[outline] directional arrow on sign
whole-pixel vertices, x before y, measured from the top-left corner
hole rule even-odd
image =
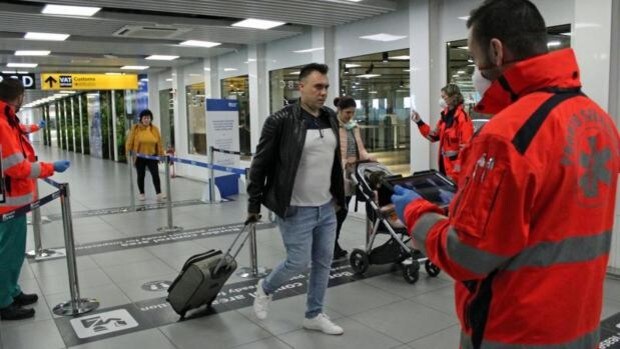
[[[48,83],[49,83],[49,87],[52,88],[54,83],[58,83],[56,82],[58,81],[51,76],[50,76],[43,82]]]

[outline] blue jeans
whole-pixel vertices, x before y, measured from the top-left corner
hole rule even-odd
[[[333,204],[331,202],[317,207],[303,207],[293,206],[289,207],[286,217],[282,219],[278,218],[277,222],[284,242],[287,254],[286,260],[280,263],[265,279],[263,283],[263,289],[267,294],[271,294],[292,277],[307,270],[309,262],[311,262],[310,274],[308,288],[306,318],[313,318],[322,312],[324,296],[328,283],[333,255],[337,221]]]

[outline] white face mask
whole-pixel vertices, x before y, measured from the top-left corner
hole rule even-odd
[[[440,98],[438,102],[439,106],[442,110],[448,107],[448,106],[446,102],[443,98]]]
[[[483,97],[485,93],[491,85],[492,83],[493,82],[483,76],[480,71],[476,66],[473,74],[472,79],[472,80],[475,90],[479,93],[481,98]]]

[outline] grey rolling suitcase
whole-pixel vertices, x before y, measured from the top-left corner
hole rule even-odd
[[[167,300],[171,305],[175,312],[181,315],[182,320],[188,311],[205,305],[209,305],[214,301],[221,289],[232,273],[236,270],[237,266],[235,258],[243,246],[249,236],[249,232],[255,229],[255,222],[246,222],[244,227],[234,240],[228,250],[224,253],[220,250],[213,250],[190,257],[185,263],[180,273],[168,289],[168,295]],[[231,251],[239,239],[244,233],[245,235],[235,253],[231,256]]]

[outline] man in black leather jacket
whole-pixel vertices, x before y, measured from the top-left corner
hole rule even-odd
[[[323,301],[328,282],[334,247],[336,227],[335,211],[344,207],[344,186],[340,155],[338,124],[335,112],[324,105],[327,96],[328,82],[326,65],[313,63],[300,70],[300,100],[271,115],[265,122],[249,173],[248,194],[248,220],[258,220],[261,203],[277,214],[279,227],[288,256],[266,278],[259,280],[254,305],[255,314],[260,319],[265,319],[273,293],[290,278],[306,270],[312,261],[308,285],[307,309],[303,323],[304,328],[321,331],[328,334],[343,334],[343,329],[332,322],[323,312]]]

